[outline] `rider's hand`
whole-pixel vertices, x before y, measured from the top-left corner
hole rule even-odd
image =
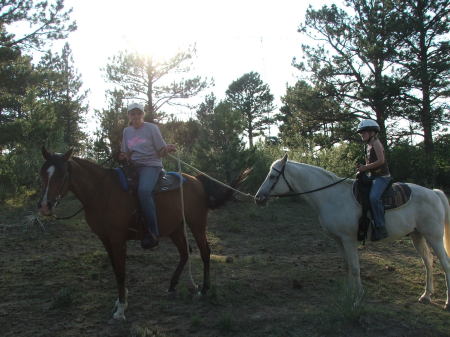
[[[167,153],[176,152],[177,148],[176,150],[176,145],[172,144],[167,144],[166,148],[165,149],[165,150]]]
[[[367,171],[367,166],[365,165],[359,164],[357,167],[358,172],[363,172]]]
[[[159,156],[162,157],[166,156],[168,153],[175,152],[176,150],[176,146],[173,144],[167,144],[166,146],[162,148],[159,152]]]

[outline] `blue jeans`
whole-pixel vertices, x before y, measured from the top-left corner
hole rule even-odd
[[[379,228],[385,226],[384,211],[384,206],[381,197],[386,188],[391,181],[391,177],[378,176],[376,177],[372,177],[372,184],[369,197],[375,227]]]
[[[157,222],[156,209],[153,195],[153,191],[155,186],[158,181],[159,176],[162,170],[162,167],[139,167],[138,170],[139,177],[138,194],[139,199],[141,207],[143,211],[146,222],[147,227],[149,231],[158,237],[159,235],[159,230]]]

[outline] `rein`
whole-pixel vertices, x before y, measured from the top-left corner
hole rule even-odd
[[[338,184],[348,179],[354,175],[352,174],[350,175],[337,181],[327,185],[311,190],[303,192],[295,192],[295,191],[289,183],[285,175],[285,166],[287,165],[284,165],[281,170],[275,169],[277,168],[272,167],[272,169],[279,173],[278,177],[277,177],[275,182],[272,186],[269,192],[269,195],[273,197],[289,197],[307,194],[323,190]],[[270,191],[276,186],[280,177],[282,177],[289,188],[290,191],[295,193],[291,193],[279,195],[270,195]]]

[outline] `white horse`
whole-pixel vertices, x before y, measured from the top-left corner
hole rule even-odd
[[[278,196],[295,193],[308,192],[304,196],[317,212],[321,226],[335,239],[348,265],[349,286],[355,287],[358,291],[362,290],[357,238],[358,222],[362,212],[361,207],[353,195],[352,189],[353,179],[341,179],[334,174],[318,167],[287,160],[287,154],[281,159],[276,161],[271,165],[269,173],[257,192],[255,198],[256,204],[265,204],[270,196]],[[432,190],[413,184],[408,184],[411,189],[411,198],[406,204],[399,208],[386,211],[385,217],[387,230],[390,236],[385,240],[394,240],[409,234],[426,267],[426,282],[425,291],[418,300],[423,303],[430,303],[433,291],[433,260],[428,245],[434,250],[444,270],[447,284],[447,297],[444,309],[450,311],[449,297],[450,281],[450,215],[448,199],[441,190]]]

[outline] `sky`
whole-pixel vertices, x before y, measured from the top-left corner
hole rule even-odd
[[[167,58],[195,43],[197,51],[194,66],[195,74],[214,79],[215,85],[204,93],[214,92],[219,99],[224,98],[226,90],[231,83],[246,73],[253,71],[260,73],[262,81],[268,84],[275,99],[275,104],[280,107],[280,98],[285,92],[286,86],[294,84],[301,74],[291,65],[293,57],[301,57],[301,45],[306,38],[296,31],[303,18],[310,1],[294,0],[229,0],[225,1],[205,0],[129,0],[125,1],[111,0],[66,0],[66,6],[74,8],[72,17],[77,21],[78,30],[70,35],[68,41],[72,49],[75,65],[82,78],[85,89],[89,89],[88,103],[91,111],[106,107],[105,91],[108,87],[102,69],[108,64],[108,59],[122,50],[134,51],[151,54],[155,57]],[[195,110],[187,113],[177,109],[174,113],[180,120],[195,116]],[[315,8],[333,2],[317,0],[311,2]]]

